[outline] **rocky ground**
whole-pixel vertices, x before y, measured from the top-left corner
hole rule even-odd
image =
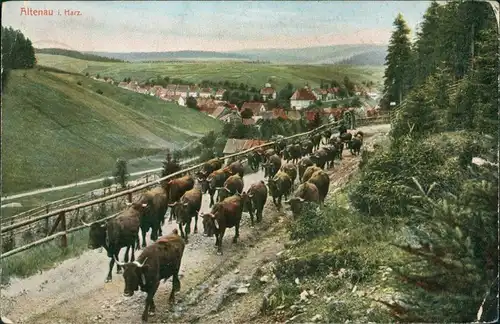
[[[238,244],[231,244],[234,229],[228,230],[224,238],[222,256],[216,256],[215,239],[204,237],[200,234],[192,234],[183,257],[181,269],[181,290],[176,296],[176,304],[170,308],[166,305],[171,286],[171,280],[161,284],[156,294],[157,314],[149,319],[149,323],[263,323],[259,316],[264,297],[269,292],[275,280],[270,269],[272,262],[284,249],[286,241],[283,224],[289,220],[289,210],[278,211],[269,198],[263,216],[263,222],[250,229],[248,215],[244,214]],[[123,279],[113,271],[113,281],[105,284],[104,280],[108,269],[108,259],[104,251],[94,250],[85,253],[79,257],[65,261],[53,269],[28,278],[17,280],[13,279],[9,287],[2,290],[2,314],[17,323],[139,323],[144,305],[145,294],[138,292],[132,297],[123,297]],[[344,160],[329,171],[331,179],[330,193],[342,186],[357,169],[359,157],[352,157],[348,152],[344,152]],[[378,137],[389,130],[389,125],[375,125],[359,128],[366,134],[365,147],[370,148]],[[245,189],[263,178],[263,171],[244,176]],[[176,224],[165,224],[163,231],[168,234]],[[208,210],[208,197],[204,196],[202,211]],[[202,231],[201,220],[197,227]]]

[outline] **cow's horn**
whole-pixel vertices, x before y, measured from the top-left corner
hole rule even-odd
[[[303,202],[306,200],[304,198],[298,197],[299,201]]]
[[[225,187],[217,187],[214,189],[218,190],[225,189]]]
[[[134,263],[138,266],[136,267],[142,268],[147,260],[149,258],[147,257],[143,260],[142,264],[137,261],[137,260],[132,263]]]
[[[185,206],[188,206],[188,203],[187,202],[182,204]]]
[[[142,206],[142,207],[146,208],[144,207],[147,207],[147,203],[143,203]]]
[[[117,265],[122,266],[123,266],[127,263],[123,263],[119,261],[116,257],[113,257],[115,261],[117,264]]]
[[[88,227],[92,226],[91,225],[91,224],[86,223],[82,220],[81,219],[82,224]]]
[[[254,195],[255,194],[248,194],[248,197],[252,198]]]
[[[229,193],[231,193],[231,191],[226,187],[222,187]]]
[[[177,205],[177,202],[172,203],[174,204],[168,204],[169,207],[173,207]]]
[[[126,202],[126,206],[130,206],[133,204],[130,202]]]
[[[284,201],[284,203],[289,204],[290,204],[291,199]]]

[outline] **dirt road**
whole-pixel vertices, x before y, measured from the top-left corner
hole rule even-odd
[[[202,234],[192,234],[183,257],[181,269],[181,290],[178,294],[175,306],[171,309],[167,309],[167,296],[171,288],[171,280],[161,284],[155,298],[157,306],[157,314],[149,319],[149,323],[209,323],[220,322],[216,312],[233,312],[229,306],[225,307],[234,297],[235,289],[240,288],[244,291],[258,267],[272,259],[283,247],[282,223],[288,216],[288,210],[279,213],[269,198],[263,216],[263,223],[250,229],[248,214],[244,213],[240,233],[240,241],[236,244],[231,244],[234,229],[227,230],[223,243],[224,256],[216,256],[215,239],[203,237]],[[55,268],[26,279],[18,280],[13,279],[11,285],[1,292],[2,314],[17,323],[140,323],[140,317],[144,306],[145,294],[137,292],[130,298],[123,297],[123,277],[113,272],[113,281],[105,284],[104,280],[108,269],[108,259],[105,253],[96,250],[86,252],[78,258],[67,260]],[[331,192],[356,168],[359,158],[355,158],[345,151],[343,161],[330,172],[332,181]],[[359,128],[368,135],[388,131],[388,125],[378,125]],[[244,176],[245,189],[257,181],[263,179],[263,171]],[[242,314],[231,314],[234,323],[243,323],[251,320],[246,317],[241,318]],[[204,195],[202,211],[209,211],[209,196]],[[177,226],[174,224],[165,224],[163,231],[167,233]],[[374,137],[366,137],[365,144],[369,146]],[[197,228],[202,231],[201,220]]]

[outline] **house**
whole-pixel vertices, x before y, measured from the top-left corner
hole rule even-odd
[[[175,95],[176,90],[177,86],[178,85],[173,84],[169,84],[166,86],[167,94],[170,95]]]
[[[211,88],[204,88],[200,90],[199,95],[202,98],[209,98],[213,95],[212,90]]]
[[[336,99],[339,91],[339,89],[338,87],[335,87],[327,89],[328,94],[327,95],[327,100],[331,100]]]
[[[200,90],[198,86],[190,86],[189,89],[189,96],[193,97],[194,98],[198,98],[199,96],[199,94]]]
[[[215,109],[215,110],[210,116],[216,119],[219,119],[225,115],[229,114],[231,111],[231,109],[224,106],[220,106]]]
[[[185,98],[187,98],[189,95],[189,86],[187,85],[178,85],[175,91],[175,95],[179,95]]]
[[[319,88],[315,89],[314,88],[313,92],[316,96],[318,98],[321,100],[327,100],[328,91],[326,89],[322,89]]]
[[[182,106],[186,106],[186,101],[182,96],[178,95],[173,95],[175,96],[172,96],[173,101],[177,103],[178,105]]]
[[[269,86],[267,86],[268,85],[270,85],[266,83],[266,87],[265,87],[260,90],[260,94],[263,98],[263,100],[267,100],[276,99],[277,95],[277,94],[276,90]]]
[[[215,95],[216,100],[217,99],[222,99],[224,94],[227,91],[224,89],[218,89]]]
[[[265,105],[263,103],[257,102],[245,102],[242,106],[240,111],[242,112],[243,111],[247,109],[251,110],[253,113],[254,117],[256,117],[260,116],[261,113],[266,111]]]
[[[256,122],[257,121],[253,118],[242,118],[242,121],[243,125],[254,125]]]
[[[286,116],[291,120],[300,120],[302,117],[300,112],[298,111],[286,111]]]
[[[210,114],[211,114],[220,106],[218,105],[224,106],[224,104],[222,103],[216,103],[213,99],[203,98],[197,98],[197,105],[200,111]]]
[[[231,113],[224,115],[223,116],[218,118],[218,119],[227,123],[228,123],[232,122],[236,120],[240,120],[241,122],[241,117],[237,112],[233,111],[231,111]]]
[[[225,155],[233,154],[239,152],[247,150],[254,147],[260,146],[268,142],[260,140],[252,139],[228,139],[224,148],[223,153]]]
[[[314,94],[308,87],[303,87],[305,88],[298,89],[296,90],[290,99],[290,106],[298,110],[300,110],[308,107],[312,104],[317,100],[317,98]]]
[[[288,117],[284,109],[280,108],[275,108],[277,109],[273,109],[272,111],[274,119],[280,118],[284,119],[288,119]]]

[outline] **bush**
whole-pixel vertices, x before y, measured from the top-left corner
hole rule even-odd
[[[78,80],[77,85],[81,86],[83,84],[81,83],[83,82],[79,81]]]
[[[313,203],[305,202],[304,201],[300,215],[292,222],[288,223],[288,229],[290,233],[290,238],[293,240],[309,240],[313,238],[330,234],[333,229],[333,220],[329,211],[325,210],[317,210],[318,205]]]
[[[108,188],[106,187],[110,187],[113,183],[113,181],[109,178],[105,178],[102,183],[103,187]]]
[[[97,89],[96,92],[101,95],[103,94],[103,91],[101,89]]]

